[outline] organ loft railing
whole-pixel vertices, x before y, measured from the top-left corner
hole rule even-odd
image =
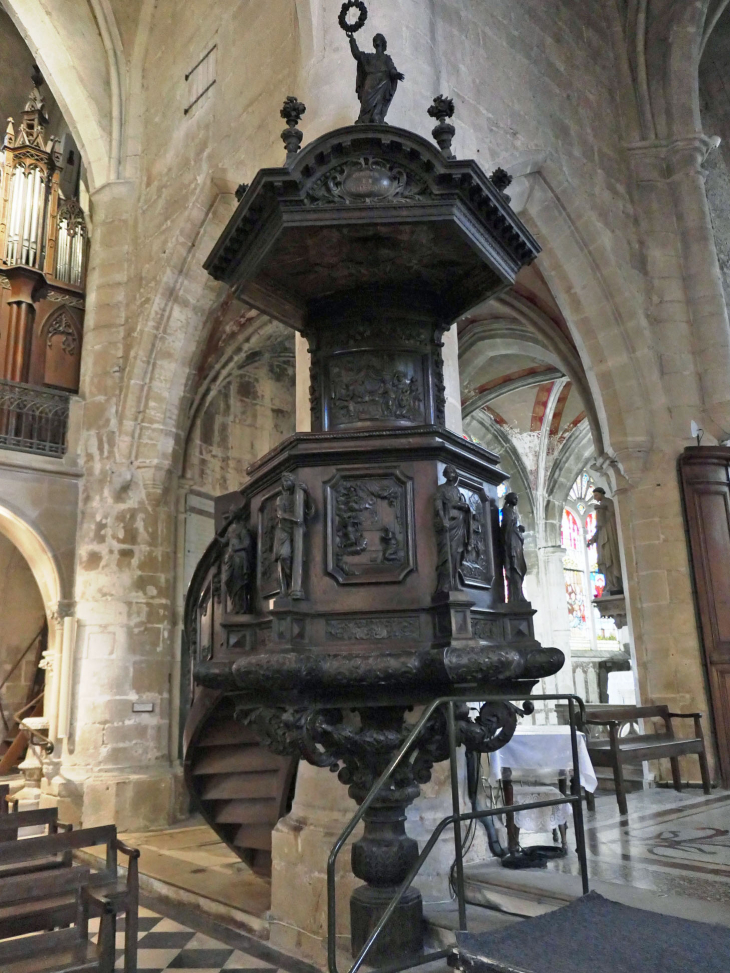
[[[0,157],[0,447],[59,456],[65,452],[69,397],[78,390],[80,359],[83,335],[84,293],[88,245],[87,226],[81,206],[75,195],[64,196],[61,186],[64,166],[74,158],[72,152],[64,159],[59,138],[45,135],[48,119],[41,90],[43,78],[35,68],[32,88],[18,127],[9,118]],[[54,420],[49,423],[49,406]]]

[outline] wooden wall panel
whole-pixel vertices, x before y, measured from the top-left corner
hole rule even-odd
[[[730,786],[730,447],[687,447],[679,460],[679,473],[683,496],[685,520],[698,616],[721,773],[724,786]]]

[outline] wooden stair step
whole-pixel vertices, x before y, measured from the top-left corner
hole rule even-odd
[[[271,798],[278,798],[280,786],[279,773],[278,771],[251,773],[241,773],[225,775],[215,775],[206,780],[200,792],[200,798],[206,801],[213,800]]]
[[[197,742],[197,746],[204,747],[238,744],[251,744],[260,745],[258,738],[252,729],[231,721],[221,721],[223,722],[208,725]]]
[[[201,748],[201,753],[193,765],[193,774],[197,775],[278,770],[282,765],[284,758],[280,758],[259,746],[248,746],[233,745],[208,748]]]
[[[267,825],[271,828],[275,825],[278,819],[278,801],[274,799],[261,799],[247,800],[243,799],[223,802],[215,808],[214,817],[216,823],[233,823],[257,825]]]
[[[267,825],[251,825],[245,824],[240,827],[233,840],[233,844],[237,847],[258,849],[263,850],[270,850],[272,845],[272,828]]]

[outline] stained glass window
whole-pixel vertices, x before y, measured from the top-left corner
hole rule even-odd
[[[587,543],[596,531],[596,518],[592,496],[595,483],[587,473],[582,473],[571,489],[561,524],[561,545],[566,551],[563,559],[567,602],[570,619],[571,647],[575,649],[597,648],[601,642],[606,647],[619,648],[616,625],[611,618],[602,618],[592,601],[603,594],[605,587],[605,579],[598,569],[596,547]],[[605,642],[614,643],[610,647]]]

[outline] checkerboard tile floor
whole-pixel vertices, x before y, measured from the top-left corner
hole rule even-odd
[[[184,970],[188,973],[289,973],[272,961],[266,961],[220,942],[175,921],[140,906],[139,913],[138,959],[138,973],[157,973]],[[120,919],[117,924],[115,969],[123,969],[124,920]],[[98,937],[99,919],[90,919],[90,937],[95,943]]]

